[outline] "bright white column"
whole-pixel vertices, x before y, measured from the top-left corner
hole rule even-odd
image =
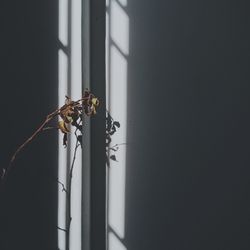
[[[68,58],[62,50],[59,50],[58,57],[59,68],[58,69],[58,78],[59,82],[58,87],[58,106],[60,107],[64,104],[65,98],[66,93],[67,95],[67,89],[68,67]],[[62,141],[63,143],[63,135],[59,130],[58,135],[58,180],[67,187],[67,151],[64,147]],[[67,196],[66,192],[62,192],[62,185],[58,183],[58,227],[66,230],[66,202]],[[58,230],[58,246],[60,250],[64,250],[66,245],[65,244],[65,232],[61,230]]]
[[[59,3],[59,14],[58,12],[59,18],[59,25],[58,30],[59,28],[59,39],[64,46],[67,46],[68,44],[68,0],[59,0],[58,5]]]
[[[81,0],[72,0],[72,10],[71,17],[72,15],[71,26],[71,87],[71,97],[74,101],[82,97],[82,80],[81,47]],[[82,183],[82,165],[81,146],[77,151],[77,155],[74,167],[73,173],[71,195],[71,215],[72,217],[70,233],[70,250],[81,250],[81,203],[82,195],[81,191]],[[71,142],[70,147],[71,155],[71,163],[73,157],[76,140],[72,130]]]
[[[67,95],[68,85],[68,68],[69,60],[67,56],[62,49],[59,49],[58,56],[58,107],[61,107],[64,103],[65,99],[65,95]],[[59,37],[58,38],[62,45],[67,46],[68,44],[68,0],[59,0],[58,3],[59,4],[58,9],[59,14],[58,27],[58,33]],[[66,186],[67,186],[67,152],[63,145],[62,146],[63,136],[59,131],[58,136],[58,180]],[[66,198],[67,200],[66,193],[62,189],[62,185],[58,183],[58,228],[66,229]],[[58,229],[58,248],[61,250],[65,250],[66,244],[66,236],[64,231]]]
[[[112,145],[126,143],[127,137],[127,129],[126,131],[127,120],[127,58],[129,54],[129,19],[124,7],[126,7],[127,1],[125,0],[109,0],[107,3],[109,11],[109,15],[106,17],[109,24],[107,28],[108,35],[107,40],[107,62],[111,62],[107,67],[107,78],[110,80],[107,84],[107,102],[111,116],[116,120],[120,122],[121,126],[117,132],[112,137]],[[122,244],[121,240],[125,238],[125,192],[126,170],[126,145],[119,146],[119,150],[115,153],[118,162],[110,161],[108,195],[108,225],[116,234],[109,232],[108,239],[109,250],[126,250],[126,247]]]

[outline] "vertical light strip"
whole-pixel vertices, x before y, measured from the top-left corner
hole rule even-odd
[[[65,100],[65,96],[67,93],[68,66],[68,58],[62,50],[59,50],[58,57],[58,61],[59,65],[58,70],[58,77],[59,81],[58,86],[58,105],[59,107],[63,105]],[[66,186],[67,180],[67,153],[62,143],[63,139],[63,135],[59,131],[58,138],[59,142],[58,143],[58,180]],[[66,201],[67,197],[65,192],[62,191],[62,185],[58,183],[58,228],[66,229]],[[65,232],[61,230],[58,230],[58,246],[60,250],[65,250],[66,244],[65,239],[66,241]]]
[[[129,38],[128,34],[129,30],[129,19],[127,14],[121,6],[115,0],[111,0],[110,13],[111,22],[110,35],[114,43],[117,47],[123,54],[127,56],[129,52]]]
[[[108,44],[106,53],[108,58],[107,74],[109,79],[107,92],[109,103],[109,110],[112,117],[120,122],[121,126],[117,132],[112,137],[112,145],[126,143],[127,132],[126,128],[127,122],[127,60],[129,52],[129,19],[125,9],[126,1],[110,0],[110,3],[107,9],[109,10],[109,16],[106,17],[109,22],[109,31],[107,40]],[[108,193],[108,225],[111,230],[109,230],[108,239],[108,250],[124,250],[126,249],[121,240],[125,239],[125,195],[126,161],[126,145],[120,147],[116,154],[117,162],[111,161],[110,164],[108,182],[109,180]]]
[[[110,111],[115,120],[119,120],[121,127],[117,133],[112,136],[112,144],[121,144],[126,142],[126,128],[127,116],[126,118],[127,110],[126,104],[127,98],[127,62],[117,49],[113,45],[111,48],[111,70],[110,89],[111,87],[110,96]],[[118,162],[111,161],[110,167],[109,182],[109,224],[116,232],[122,239],[125,235],[124,231],[125,227],[125,178],[126,156],[126,147],[122,145],[116,153],[116,157],[118,160]]]
[[[110,22],[109,3],[110,0],[106,0],[106,29],[105,46],[106,53],[105,57],[106,63],[105,67],[106,71],[106,106],[108,110],[109,108],[109,91],[110,87],[109,84],[109,80],[110,76],[109,75],[110,67],[109,63],[110,55],[109,56],[110,39],[109,34],[110,30],[109,26]]]
[[[58,138],[58,181],[62,182],[58,186],[58,228],[66,229],[66,209],[67,197],[66,193],[62,190],[62,183],[66,188],[67,184],[67,154],[66,150],[62,144],[63,136],[59,131]],[[65,95],[67,95],[68,89],[68,75],[69,59],[63,50],[59,49],[58,56],[58,107],[61,107],[64,103],[65,99]],[[58,5],[59,3],[58,9],[59,7],[58,13],[59,17],[58,24],[59,22],[58,31],[59,40],[63,46],[68,46],[68,0],[59,0]],[[65,231],[58,229],[58,248],[61,250],[66,250],[66,236]]]
[[[59,20],[59,39],[64,46],[67,46],[68,44],[68,0],[59,0]]]
[[[110,88],[109,83],[109,77],[110,79],[109,72],[110,67],[109,62],[110,57],[109,54],[109,46],[110,42],[109,37],[109,26],[110,22],[109,5],[109,0],[106,0],[106,18],[105,16],[106,22],[106,27],[105,46],[105,61],[106,81],[106,109],[109,110],[110,110],[109,96],[109,90]],[[110,249],[109,248],[108,230],[109,218],[108,219],[109,208],[109,167],[106,167],[106,236],[105,234],[106,240],[106,250]]]
[[[81,0],[72,0],[71,27],[71,84],[70,88],[71,98],[74,100],[80,99],[82,95],[82,79],[81,48],[81,11],[82,7],[81,4]],[[70,232],[70,249],[75,250],[81,250],[81,208],[82,200],[81,202],[82,195],[81,191],[82,187],[82,158],[81,147],[78,150],[73,172],[71,194],[71,214],[72,218]],[[76,141],[76,139],[72,130],[71,142],[70,140],[71,162],[72,162]]]

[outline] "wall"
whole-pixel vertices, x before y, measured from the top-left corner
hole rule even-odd
[[[48,113],[53,111],[57,106],[57,10],[57,1],[35,1],[31,0],[15,1],[2,1],[0,11],[0,24],[1,36],[0,45],[1,49],[0,66],[0,73],[1,93],[0,104],[2,108],[2,120],[0,126],[1,133],[0,148],[0,168],[6,167],[12,154],[16,149],[41,123]],[[57,249],[57,184],[54,179],[57,173],[57,132],[48,131],[46,135],[42,135],[18,155],[5,185],[2,189],[0,203],[0,250],[8,250],[25,249],[48,250]]]
[[[231,2],[227,1],[158,1],[140,0],[134,1],[128,0],[127,5],[123,6],[124,1],[117,1],[129,19],[129,54],[127,58],[127,131],[125,201],[125,232],[118,249],[138,250],[167,249],[172,250],[249,249],[250,189],[250,164],[249,154],[250,128],[249,110],[250,106],[249,63],[249,18],[246,1]]]
[[[168,249],[184,250],[189,249],[249,249],[249,138],[249,75],[248,71],[249,55],[249,21],[247,4],[243,0],[233,4],[228,1],[170,1],[128,0],[125,10],[129,21],[129,54],[127,58],[127,137],[125,179],[125,231],[122,243],[127,250]],[[54,84],[57,80],[57,48],[56,43],[57,5],[56,1],[3,1],[1,8],[1,41],[0,76],[2,89],[0,101],[3,108],[1,127],[1,167],[6,165],[11,154],[15,149],[41,121],[44,116],[57,105],[57,88]],[[43,135],[20,155],[12,172],[5,194],[1,200],[0,248],[4,250],[21,249],[56,249],[56,214],[57,184],[51,179],[56,172],[55,136],[51,134],[51,138]]]

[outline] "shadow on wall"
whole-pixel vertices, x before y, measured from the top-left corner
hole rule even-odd
[[[241,3],[229,3],[225,6],[223,1],[198,2],[194,1],[158,1],[157,4],[147,0],[129,1],[110,0],[108,4],[119,7],[129,20],[129,55],[124,57],[122,48],[112,35],[113,30],[119,34],[117,27],[109,26],[110,50],[119,50],[112,58],[126,58],[113,65],[108,61],[111,70],[108,75],[111,115],[120,121],[126,118],[127,130],[119,133],[126,134],[126,162],[117,156],[120,163],[126,165],[117,167],[111,166],[109,176],[109,199],[109,234],[109,250],[125,249],[129,250],[176,249],[174,250],[249,249],[250,187],[250,160],[249,156],[250,126],[249,112],[250,104],[249,50],[250,36],[247,31],[250,21],[246,6]],[[128,83],[124,95],[119,92],[120,82]],[[119,98],[128,98],[123,103],[116,99],[114,88],[118,88]],[[120,27],[120,38],[124,39],[124,27]],[[113,18],[110,12],[108,18]]]
[[[0,69],[1,95],[0,102],[3,109],[2,113],[4,117],[1,123],[0,160],[0,168],[6,167],[12,154],[16,149],[40,124],[48,113],[54,110],[57,105],[57,33],[58,5],[57,1],[37,1],[26,0],[22,1],[5,1],[1,4],[0,17],[1,37],[0,46],[2,50],[0,61]],[[57,183],[52,180],[57,173],[57,133],[50,131],[41,135],[18,156],[4,188],[1,193],[0,208],[0,249],[9,250],[24,249],[28,250],[57,249]]]

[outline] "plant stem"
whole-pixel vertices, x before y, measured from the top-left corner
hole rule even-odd
[[[76,137],[76,143],[73,156],[72,162],[69,173],[68,185],[67,192],[67,205],[68,209],[67,214],[67,222],[65,233],[66,231],[66,250],[69,250],[70,248],[70,228],[72,219],[71,212],[71,197],[72,181],[74,165],[75,163],[77,150],[80,145]]]
[[[12,156],[8,166],[9,167],[5,168],[2,176],[2,180],[6,179],[8,174],[12,167],[14,160],[15,162],[16,157],[21,150],[28,144],[41,132],[42,132],[47,123],[49,123],[53,118],[59,114],[60,110],[60,109],[55,110],[55,111],[48,115],[47,116],[45,120],[33,134],[21,145],[20,145]]]

